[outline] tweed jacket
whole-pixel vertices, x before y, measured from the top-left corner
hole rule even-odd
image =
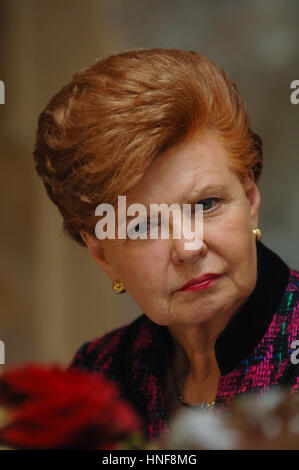
[[[240,310],[231,319],[216,341],[215,352],[221,374],[216,395],[216,405],[221,409],[228,405],[231,399],[239,394],[247,394],[252,391],[264,394],[271,386],[279,384],[289,388],[291,394],[299,388],[299,366],[290,360],[293,341],[299,339],[299,272],[290,268],[281,258],[261,242],[257,242],[257,281],[254,290]],[[83,344],[74,357],[68,369],[81,368],[95,374],[101,375],[117,384],[121,397],[129,402],[143,420],[146,438],[155,439],[169,431],[169,418],[167,414],[164,391],[164,377],[174,351],[172,338],[167,327],[158,325],[143,314],[134,321],[112,331],[97,339]]]

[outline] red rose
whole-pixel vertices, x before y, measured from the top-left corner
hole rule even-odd
[[[12,413],[12,421],[0,431],[0,442],[10,446],[26,449],[112,449],[123,439],[128,438],[130,434],[141,432],[141,422],[129,405],[120,400],[116,385],[105,380],[101,377],[92,375],[84,371],[73,369],[66,371],[59,366],[46,367],[36,364],[5,370],[0,379],[0,404],[8,406]]]

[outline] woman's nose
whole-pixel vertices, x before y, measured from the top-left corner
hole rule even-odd
[[[192,243],[192,249],[186,249],[191,240],[186,238],[182,235],[180,239],[172,239],[172,260],[174,264],[193,263],[197,261],[200,256],[203,256],[207,249],[207,245],[205,244],[204,240],[201,240],[197,243]]]

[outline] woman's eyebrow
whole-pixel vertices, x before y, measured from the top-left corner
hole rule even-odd
[[[219,192],[223,193],[223,194],[228,192],[227,187],[226,185],[219,183],[217,184],[207,184],[202,186],[195,189],[191,192],[192,196],[190,198],[190,193],[186,194],[182,199],[181,203],[190,203],[194,202],[195,199],[200,199],[203,195],[207,195],[207,193],[211,194],[214,192]]]
[[[220,192],[223,194],[228,192],[227,187],[226,185],[219,183],[217,184],[207,184],[195,189],[193,189],[190,197],[190,192],[189,192],[182,196],[180,200],[174,201],[170,204],[168,205],[175,204],[194,204],[195,199],[199,200],[203,194],[212,193],[213,191]],[[127,215],[127,220],[134,219],[137,215],[131,216]],[[147,205],[145,205],[146,210],[148,215],[150,212],[150,207]],[[150,216],[148,216],[146,220],[150,220]]]

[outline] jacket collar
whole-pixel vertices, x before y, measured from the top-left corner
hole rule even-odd
[[[232,370],[244,359],[251,353],[264,336],[278,308],[285,290],[287,286],[290,274],[289,268],[281,258],[261,242],[257,242],[257,279],[255,287],[253,291],[241,309],[231,319],[216,341],[215,350],[217,360],[222,376],[228,373]]]

